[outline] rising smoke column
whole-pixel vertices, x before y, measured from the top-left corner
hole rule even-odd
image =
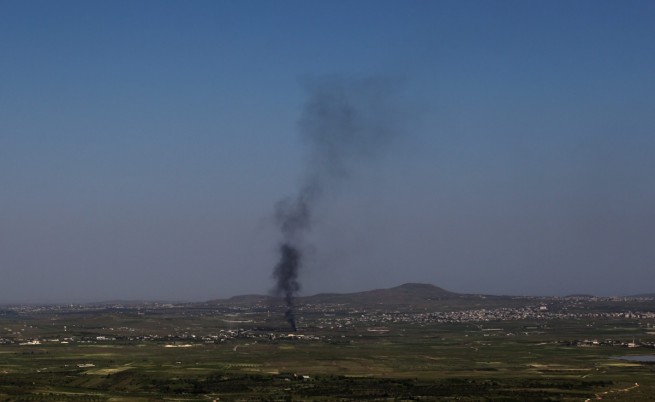
[[[336,77],[327,77],[310,82],[306,86],[308,96],[299,123],[301,136],[307,147],[307,165],[303,180],[297,194],[278,203],[275,216],[283,238],[279,247],[280,258],[274,269],[273,275],[276,281],[275,292],[283,297],[287,306],[285,317],[295,332],[294,298],[300,287],[298,277],[303,261],[303,241],[310,228],[317,205],[325,192],[335,190],[340,182],[349,177],[361,161],[365,161],[387,147],[390,139],[399,132],[398,127],[400,109],[391,103],[395,98],[396,82],[388,79],[369,79],[359,80]]]

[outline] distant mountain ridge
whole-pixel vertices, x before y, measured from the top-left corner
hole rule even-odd
[[[437,286],[431,284],[415,283],[407,283],[402,285],[385,289],[377,289],[365,291],[349,293],[324,293],[308,296],[302,296],[297,298],[298,304],[348,304],[367,305],[390,304],[421,304],[438,300],[451,299],[469,296],[451,292]],[[259,303],[272,303],[279,299],[273,296],[259,295],[240,295],[225,299],[219,299],[208,301],[209,304],[236,304],[243,305]]]
[[[406,283],[402,285],[390,288],[347,293],[323,293],[307,296],[298,296],[295,301],[298,305],[317,304],[332,304],[367,307],[392,306],[397,307],[401,306],[412,307],[434,307],[440,305],[466,305],[472,307],[482,307],[496,305],[521,304],[520,300],[525,298],[538,299],[549,299],[549,296],[522,296],[500,295],[469,294],[452,292],[431,284],[419,283]],[[281,303],[281,298],[276,296],[251,294],[235,296],[227,299],[217,299],[206,302],[208,304],[228,304],[245,306],[259,304],[277,305]],[[596,296],[585,294],[573,294],[563,297],[574,298],[592,298]],[[654,293],[629,296],[624,297],[655,297]]]
[[[456,293],[448,291],[434,285],[418,283],[407,283],[396,287],[385,289],[377,289],[353,293],[323,293],[311,296],[300,298],[304,303],[351,303],[355,302],[366,305],[383,303],[390,304],[410,304],[434,300],[438,300],[459,297],[460,295]]]
[[[655,298],[655,293],[645,293],[643,294],[639,294],[628,296],[626,297],[643,298]]]

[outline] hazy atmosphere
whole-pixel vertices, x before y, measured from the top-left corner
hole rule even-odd
[[[655,292],[655,2],[643,1],[4,1],[0,8],[0,302],[98,301],[115,299],[206,300],[248,293],[295,292],[299,282],[300,294],[358,291],[415,282],[431,283],[455,292],[524,295],[562,295],[571,294],[626,295]],[[283,244],[302,251],[302,265],[289,271],[276,270],[285,258]]]

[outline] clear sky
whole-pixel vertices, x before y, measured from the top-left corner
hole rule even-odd
[[[404,85],[399,103],[411,117],[389,151],[359,169],[323,203],[308,241],[310,251],[300,279],[304,293],[356,291],[423,281],[457,292],[524,295],[627,294],[655,292],[655,1],[36,1],[2,0],[0,10],[0,301],[62,301],[124,299],[203,300],[245,293],[267,293],[273,286],[271,274],[280,237],[272,218],[276,202],[296,192],[307,163],[307,149],[300,140],[298,124],[306,98],[305,83],[327,75],[351,78],[391,77]]]

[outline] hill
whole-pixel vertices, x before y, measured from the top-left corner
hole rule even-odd
[[[508,297],[463,294],[452,292],[431,284],[415,283],[408,283],[387,289],[378,289],[349,293],[324,293],[296,298],[296,305],[309,305],[330,304],[358,308],[415,309],[431,308],[432,309],[449,308],[453,309],[482,307],[500,304],[511,304],[514,298]],[[279,297],[260,295],[241,295],[225,299],[212,300],[205,303],[211,305],[224,305],[243,306],[266,305],[270,306],[283,304]]]
[[[350,293],[323,293],[310,296],[297,297],[297,304],[340,304],[369,306],[382,304],[391,305],[421,304],[432,301],[457,298],[464,296],[460,294],[448,291],[434,285],[417,283],[407,283],[399,286],[387,289],[377,289],[366,291]],[[225,299],[209,300],[208,304],[250,305],[257,304],[274,304],[280,299],[273,296],[252,294],[254,295],[240,295]]]
[[[323,303],[363,305],[366,306],[383,304],[388,305],[395,305],[422,304],[433,301],[440,300],[457,298],[461,295],[443,289],[432,284],[409,283],[387,289],[378,289],[353,293],[337,294],[339,293],[327,293],[311,296],[299,298],[300,303],[318,304]]]
[[[231,297],[227,299],[217,299],[211,300],[206,302],[206,304],[223,304],[245,306],[249,306],[257,304],[274,304],[278,301],[274,296],[251,294],[247,295],[239,295]]]

